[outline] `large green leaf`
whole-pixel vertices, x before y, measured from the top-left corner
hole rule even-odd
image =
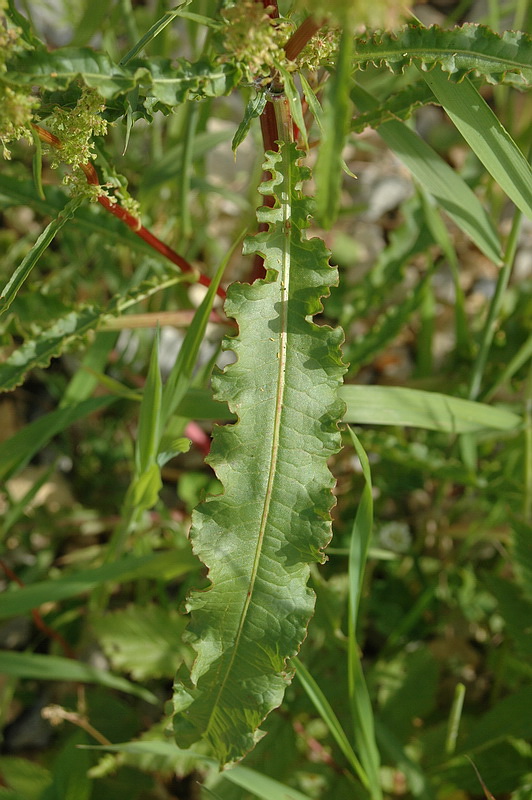
[[[336,394],[344,371],[340,356],[341,331],[316,326],[309,318],[321,309],[320,298],[337,277],[327,262],[327,252],[321,240],[304,238],[309,208],[299,188],[309,172],[298,165],[299,154],[294,145],[282,145],[279,153],[268,153],[264,167],[273,177],[262,185],[261,192],[276,197],[276,207],[259,209],[258,220],[269,224],[270,230],[247,241],[246,252],[264,255],[267,279],[230,287],[225,311],[239,323],[239,335],[225,344],[237,354],[237,360],[215,379],[216,393],[238,416],[237,424],[216,429],[210,461],[223,485],[224,494],[207,499],[194,514],[191,536],[194,551],[208,567],[211,586],[207,591],[193,593],[188,603],[192,616],[189,634],[197,654],[190,678],[177,683],[175,694],[177,744],[184,748],[203,738],[222,764],[239,758],[261,737],[257,729],[264,717],[280,703],[293,671],[288,660],[298,652],[315,601],[307,585],[309,562],[322,560],[321,550],[331,537],[332,478],[326,461],[340,446],[337,422],[342,410]]]

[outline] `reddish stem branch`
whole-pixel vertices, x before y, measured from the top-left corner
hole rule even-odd
[[[296,58],[305,46],[324,24],[324,20],[317,20],[311,16],[308,16],[290,38],[284,46],[285,53],[287,58],[292,61]]]
[[[116,202],[112,202],[106,195],[99,195],[96,200],[108,211],[123,222],[138,236],[145,241],[148,245],[161,254],[177,266],[184,272],[195,272],[193,266],[186,260],[141,224],[140,220]],[[61,149],[62,145],[60,139],[53,134],[38,125],[32,125],[40,139],[56,149]],[[100,185],[98,176],[93,164],[89,162],[80,165],[86,177],[88,183],[92,185]],[[197,281],[206,287],[210,286],[211,281],[207,276],[200,274]],[[223,288],[218,287],[217,294],[225,300],[226,294]]]
[[[37,609],[32,609],[31,614],[35,624],[46,636],[58,642],[66,656],[72,659],[77,659],[73,650],[63,637],[56,631],[45,623],[40,613]],[[7,577],[21,587],[25,585],[23,582],[4,561],[0,559],[0,565]]]

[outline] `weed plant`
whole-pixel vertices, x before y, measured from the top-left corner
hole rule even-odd
[[[425,6],[408,13],[392,1],[350,3],[344,0],[186,0],[168,11],[163,2],[97,1],[76,3],[0,0],[0,106],[2,251],[0,457],[3,594],[0,598],[1,798],[12,800],[203,799],[526,800],[532,796],[532,581],[531,266],[532,170],[526,156],[531,120],[532,45],[527,4],[489,5],[485,20],[465,0],[431,26]]]

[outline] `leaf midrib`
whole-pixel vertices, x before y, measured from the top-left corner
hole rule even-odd
[[[287,189],[286,202],[282,202],[282,219],[283,241],[281,270],[276,280],[280,289],[280,323],[276,398],[273,431],[268,474],[258,538],[249,585],[237,630],[230,658],[214,702],[205,731],[206,736],[208,737],[216,709],[223,694],[236,659],[247,616],[252,602],[255,584],[262,552],[264,539],[269,517],[273,487],[277,471],[277,466],[286,381],[289,280],[290,280],[291,250],[290,244],[292,235],[291,220],[292,175],[286,147],[282,147],[282,164],[281,169]]]

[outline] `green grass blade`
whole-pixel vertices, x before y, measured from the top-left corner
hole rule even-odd
[[[450,81],[440,68],[436,68],[427,73],[423,72],[423,77],[457,128],[473,151],[502,189],[521,211],[525,215],[532,219],[532,168],[505,128],[468,78],[457,84]]]
[[[310,800],[309,796],[302,793],[297,790],[290,787],[247,767],[239,765],[224,772],[223,777],[232,783],[246,790],[262,800]]]
[[[316,216],[319,223],[326,228],[330,227],[335,220],[339,211],[343,163],[342,152],[348,133],[350,108],[349,93],[350,76],[352,68],[351,58],[353,43],[351,32],[346,28],[341,37],[339,52],[334,74],[331,79],[329,90],[324,106],[322,139],[315,170],[316,190]]]
[[[503,265],[498,274],[495,290],[490,302],[486,320],[481,338],[479,350],[471,371],[471,378],[469,390],[469,399],[476,399],[480,393],[481,384],[489,353],[496,331],[497,324],[510,278],[518,242],[519,233],[521,228],[522,215],[520,211],[516,210],[506,246],[506,251]]]
[[[138,697],[152,704],[158,704],[159,700],[152,692],[125,679],[75,660],[55,656],[31,653],[23,653],[4,650],[0,652],[0,673],[13,677],[46,681],[63,681],[85,683],[94,683]]]
[[[368,777],[356,755],[346,734],[329,702],[310,673],[298,658],[294,658],[293,662],[296,666],[296,675],[314,706],[327,726],[328,729],[353,771],[358,777],[365,788],[369,790],[370,786]]]
[[[120,66],[124,66],[136,56],[155,38],[159,35],[164,28],[180,15],[181,10],[185,7],[190,4],[191,0],[184,0],[181,4],[168,11],[158,20],[151,27],[133,47],[128,52],[119,63]]]
[[[83,201],[83,198],[74,198],[67,203],[54,220],[49,223],[39,237],[34,245],[10,278],[4,289],[0,298],[0,320],[4,318],[22,285],[42,255],[49,246],[57,234],[68,220],[72,217]]]
[[[204,336],[218,287],[224,272],[233,252],[243,238],[241,233],[233,244],[220,264],[214,276],[203,300],[198,308],[190,325],[173,367],[164,386],[161,403],[161,432],[185,396],[190,387],[193,371]]]
[[[83,418],[94,411],[101,410],[113,403],[116,398],[112,397],[100,397],[90,399],[79,404],[59,409],[43,416],[27,425],[21,430],[0,444],[0,481],[7,480],[24,467],[38,451],[44,447],[53,437],[65,429],[71,424]]]
[[[501,262],[501,248],[495,228],[479,200],[466,183],[427,143],[404,123],[397,121],[390,121],[379,126],[378,133],[390,148],[412,173],[415,178],[428,193],[432,195],[438,204],[472,240],[486,256],[496,263]],[[351,97],[362,111],[370,110],[378,106],[378,102],[360,86],[355,86],[351,91]]]
[[[383,425],[395,425],[416,427],[450,433],[464,433],[485,430],[515,430],[523,423],[519,415],[504,409],[443,394],[401,387],[345,385],[339,389],[339,397],[348,405],[343,420],[349,423]]]
[[[135,455],[137,477],[143,474],[155,463],[160,439],[161,406],[162,398],[162,383],[159,365],[159,334],[158,329],[153,344],[148,373],[139,412],[139,421]]]
[[[168,581],[197,568],[197,562],[188,549],[183,551],[165,551],[143,556],[128,555],[115,562],[90,569],[71,572],[53,580],[40,581],[20,588],[15,587],[0,596],[0,620],[25,614],[46,602],[57,602],[92,591],[105,582],[124,583],[142,579],[155,578]]]
[[[356,633],[363,578],[367,560],[373,525],[373,502],[371,473],[368,458],[356,435],[348,428],[350,437],[360,462],[365,483],[354,522],[350,540],[349,559],[349,618],[348,641],[348,678],[351,708],[356,742],[361,762],[368,777],[371,797],[375,800],[381,800],[382,796],[380,785],[380,758],[375,739],[373,712],[361,664]]]

